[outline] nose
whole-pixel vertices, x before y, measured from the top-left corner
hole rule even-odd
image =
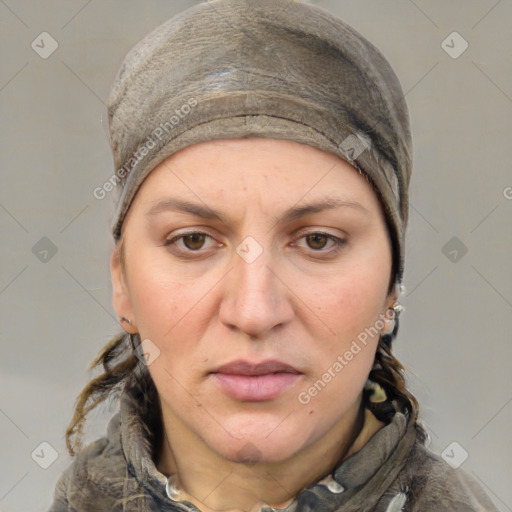
[[[290,322],[294,315],[294,310],[290,301],[293,295],[279,271],[269,252],[263,251],[255,261],[249,262],[245,260],[237,254],[234,254],[234,267],[228,275],[223,299],[220,307],[219,316],[222,323],[232,330],[236,330],[245,334],[252,338],[264,339],[269,337],[272,332]]]

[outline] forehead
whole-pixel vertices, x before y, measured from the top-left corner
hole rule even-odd
[[[239,199],[269,203],[281,203],[298,202],[302,198],[310,200],[317,196],[325,196],[326,192],[335,193],[341,199],[363,202],[370,209],[376,206],[377,198],[369,181],[350,164],[341,158],[312,147],[286,140],[257,138],[247,138],[209,141],[188,147],[172,155],[156,167],[148,176],[140,188],[144,201],[156,202],[160,196],[170,192],[181,197],[198,200],[207,197],[226,202],[223,206],[229,209],[230,203]]]

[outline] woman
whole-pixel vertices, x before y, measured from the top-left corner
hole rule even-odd
[[[81,394],[67,435],[68,447],[75,460],[58,481],[52,511],[233,510],[256,511],[466,511],[497,510],[471,477],[451,467],[425,447],[426,433],[418,419],[418,402],[406,388],[402,366],[390,351],[398,329],[398,296],[404,268],[404,237],[408,212],[408,187],[412,165],[412,147],[408,112],[398,79],[381,53],[358,33],[325,10],[297,1],[218,0],[201,4],[162,24],[129,52],[115,80],[109,100],[110,133],[116,173],[108,183],[118,183],[120,194],[112,228],[116,244],[111,260],[114,308],[125,331],[104,347],[92,366],[102,365],[105,373],[91,381]],[[102,401],[120,393],[120,411],[110,420],[107,436],[81,449],[70,440],[81,433],[86,414]]]

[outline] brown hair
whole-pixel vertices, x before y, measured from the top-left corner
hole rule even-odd
[[[124,332],[113,337],[102,349],[90,365],[90,371],[103,366],[103,373],[91,380],[81,392],[77,398],[73,417],[66,431],[66,443],[69,454],[73,456],[81,449],[81,439],[83,435],[83,426],[90,411],[107,399],[112,399],[119,395],[125,385],[137,387],[143,402],[142,411],[148,425],[158,425],[156,432],[149,433],[156,439],[161,437],[161,409],[157,390],[147,368],[139,362],[134,354],[129,335]],[[397,317],[393,333],[381,336],[376,353],[373,367],[368,377],[380,385],[385,391],[389,400],[401,402],[414,421],[419,440],[424,443],[429,435],[418,421],[419,405],[415,397],[407,388],[405,378],[405,368],[391,352],[392,341],[397,335],[399,323]],[[118,250],[123,273],[125,272],[124,240],[122,237],[114,250]],[[387,423],[395,410],[378,410],[372,411],[382,421]],[[78,438],[73,442],[74,437]]]

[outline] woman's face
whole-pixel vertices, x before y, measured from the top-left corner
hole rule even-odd
[[[320,440],[359,405],[363,387],[373,362],[380,331],[390,325],[382,319],[396,297],[388,294],[392,259],[391,246],[380,204],[370,184],[347,162],[311,147],[284,140],[254,138],[205,142],[179,151],[153,170],[140,187],[123,224],[126,275],[122,273],[116,250],[111,260],[115,307],[119,316],[129,317],[140,334],[165,417],[200,438],[214,452],[231,461],[242,460],[249,445],[262,461],[273,462],[286,459]],[[231,368],[220,369],[229,363],[240,363]],[[274,361],[258,369],[254,365]]]

